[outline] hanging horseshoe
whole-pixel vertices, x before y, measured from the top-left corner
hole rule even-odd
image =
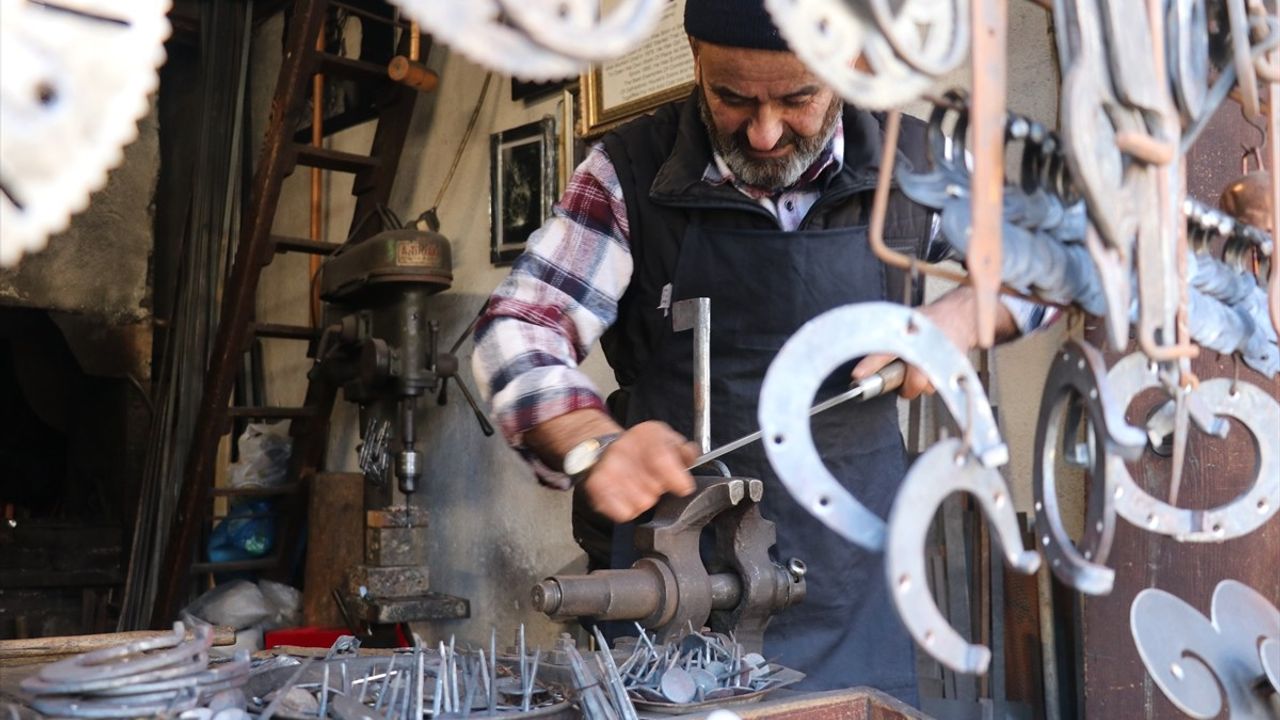
[[[1252,56],[1250,20],[1245,0],[1225,0],[1230,28],[1229,32],[1234,66],[1236,70],[1241,97],[1242,109],[1248,119],[1256,118],[1261,110],[1256,67]]]
[[[1205,0],[1172,0],[1167,11],[1167,41],[1166,46],[1171,79],[1175,99],[1185,126],[1193,123],[1203,112],[1208,91],[1208,80],[1210,65],[1209,32]]]
[[[1251,487],[1229,503],[1205,510],[1184,509],[1156,499],[1139,487],[1127,469],[1116,474],[1113,494],[1117,513],[1131,523],[1155,533],[1169,535],[1181,542],[1219,542],[1249,534],[1269,520],[1280,507],[1280,484],[1274,481],[1280,474],[1280,440],[1275,429],[1280,426],[1280,405],[1265,392],[1251,384],[1220,378],[1202,382],[1187,398],[1192,420],[1205,432],[1224,437],[1229,426],[1219,415],[1239,420],[1254,437],[1256,475]],[[1163,386],[1158,370],[1139,352],[1120,360],[1109,372],[1108,379],[1122,409],[1142,391]]]
[[[1115,572],[1105,565],[1114,534],[1115,512],[1112,502],[1112,477],[1124,467],[1122,457],[1136,460],[1146,445],[1145,433],[1124,421],[1123,408],[1116,403],[1106,379],[1105,361],[1097,350],[1083,342],[1071,341],[1059,352],[1050,368],[1043,395],[1035,442],[1034,486],[1037,536],[1053,572],[1065,584],[1089,595],[1105,595],[1111,591]],[[1058,505],[1056,470],[1058,450],[1054,445],[1060,436],[1063,442],[1060,449],[1068,459],[1085,466],[1091,481],[1084,531],[1078,543],[1073,544],[1064,527]],[[1088,442],[1082,447],[1075,444],[1076,419],[1087,423]],[[1083,403],[1083,418],[1071,418],[1073,402]]]
[[[908,0],[892,3],[888,0],[869,0],[865,6],[881,33],[900,59],[919,72],[936,77],[952,71],[965,61],[969,45],[962,39],[970,36],[968,0]]]
[[[522,30],[506,23],[503,18],[503,8],[497,0],[394,0],[408,16],[449,46],[474,62],[497,72],[530,81],[544,81],[575,77],[588,67],[587,63],[550,50],[535,42]]]
[[[500,0],[503,10],[511,20],[537,43],[563,56],[587,62],[599,63],[617,58],[633,50],[650,37],[666,9],[675,13],[675,7],[664,0],[622,0],[603,17],[597,17],[601,12],[599,0]]]
[[[868,110],[887,110],[915,100],[929,88],[938,76],[917,70],[899,56],[890,41],[877,30],[874,20],[864,16],[858,6],[841,0],[765,0],[765,4],[781,34],[805,65],[848,102]],[[928,18],[932,27],[927,35],[945,39],[950,45],[939,48],[932,39],[922,38],[919,53],[906,54],[923,65],[926,58],[964,58],[968,53],[969,33],[956,32],[955,28],[968,14],[968,0],[953,0],[942,4],[955,11]],[[905,36],[894,32],[895,42]],[[938,68],[946,66],[935,59]]]
[[[1264,654],[1267,643],[1275,643],[1280,636],[1280,611],[1257,591],[1235,580],[1223,580],[1214,590],[1209,619],[1182,599],[1163,590],[1149,588],[1138,593],[1130,609],[1130,625],[1135,644],[1148,673],[1165,696],[1181,711],[1191,717],[1206,720],[1224,715],[1234,720],[1264,720],[1275,717],[1268,697],[1273,691],[1266,687],[1270,675]],[[1265,639],[1261,653],[1259,645]]]
[[[1016,515],[1008,489],[998,471],[977,462],[967,453],[961,440],[953,438],[940,441],[918,458],[904,480],[889,515],[885,565],[887,582],[900,618],[920,647],[939,662],[958,673],[983,674],[989,665],[991,653],[987,647],[968,643],[951,627],[934,602],[928,585],[925,563],[925,541],[934,516],[946,497],[957,491],[970,493],[976,498],[1009,566],[1021,574],[1032,574],[1039,569],[1040,555],[1022,547]]]
[[[872,302],[841,306],[809,320],[784,345],[771,364],[762,385],[758,412],[767,458],[794,499],[826,525],[850,541],[873,551],[884,547],[884,522],[856,499],[833,477],[814,446],[808,411],[823,380],[850,360],[874,353],[890,353],[925,373],[948,409],[957,426],[964,429],[973,453],[984,467],[998,467],[1008,461],[1008,453],[976,373],[968,359],[929,319],[908,307],[888,302]]]

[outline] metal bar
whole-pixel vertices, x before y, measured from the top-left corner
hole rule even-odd
[[[975,298],[978,345],[986,349],[995,343],[995,330],[1001,284],[1005,121],[1007,8],[1004,0],[973,0],[971,7],[973,35],[972,48],[973,90],[971,104],[971,122],[974,152],[974,170],[972,176],[972,237],[966,263]]]
[[[1270,83],[1270,100],[1268,109],[1270,162],[1272,226],[1270,232],[1273,238],[1280,234],[1280,83]],[[1269,280],[1269,313],[1273,327],[1280,335],[1280,257],[1272,259],[1272,267]],[[1270,62],[1274,65],[1280,65],[1280,49],[1270,53]]]
[[[693,331],[693,439],[704,454],[711,450],[710,406],[710,312],[710,298],[703,297],[678,301],[671,305],[673,328],[676,332]]]

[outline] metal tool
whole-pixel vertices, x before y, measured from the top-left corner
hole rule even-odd
[[[935,604],[927,582],[925,541],[934,516],[944,499],[954,492],[967,492],[976,499],[1010,567],[1021,574],[1033,574],[1040,567],[1040,556],[1033,551],[1023,549],[1019,527],[1009,490],[998,470],[978,463],[961,439],[942,440],[925,452],[912,466],[902,484],[889,515],[885,559],[886,580],[896,609],[906,628],[922,649],[944,665],[958,672],[979,674],[986,671],[991,655],[989,648],[968,643],[949,624]]]
[[[761,391],[758,415],[768,457],[781,482],[798,502],[827,526],[851,542],[874,551],[884,547],[884,521],[859,502],[832,476],[815,447],[808,417],[809,404],[825,378],[851,359],[875,353],[893,354],[925,374],[970,443],[967,447],[985,467],[997,467],[1008,461],[1008,453],[978,377],[968,359],[928,318],[912,309],[892,303],[876,302],[847,305],[827,312],[809,321],[786,342],[769,367]]]
[[[1206,720],[1224,715],[1235,720],[1262,720],[1275,717],[1277,695],[1267,676],[1268,663],[1262,655],[1280,639],[1280,612],[1266,597],[1239,581],[1223,580],[1214,590],[1209,618],[1178,597],[1160,589],[1149,588],[1139,592],[1130,609],[1130,627],[1138,652],[1155,684],[1178,709],[1191,717]]]
[[[1106,366],[1100,351],[1081,341],[1071,341],[1056,355],[1045,384],[1035,441],[1034,484],[1036,535],[1055,575],[1065,584],[1089,595],[1105,595],[1111,591],[1115,572],[1105,565],[1114,535],[1113,474],[1123,470],[1124,459],[1136,459],[1146,446],[1145,433],[1125,422],[1123,411],[1107,383]],[[1073,544],[1065,529],[1059,510],[1056,471],[1059,449],[1072,461],[1083,465],[1091,481],[1084,530],[1078,542]],[[1085,422],[1087,442],[1078,446],[1078,421]]]
[[[532,589],[533,607],[555,618],[590,617],[599,620],[637,620],[664,640],[684,635],[690,627],[699,628],[709,623],[714,630],[734,633],[745,646],[756,651],[763,645],[763,632],[773,614],[804,599],[805,588],[803,563],[791,563],[787,568],[771,561],[770,550],[776,542],[775,525],[761,515],[759,507],[764,487],[760,480],[743,478],[696,478],[701,488],[688,497],[664,496],[655,508],[653,519],[636,527],[635,544],[641,558],[628,570],[601,570],[583,576],[561,575],[546,578]],[[715,530],[715,547],[705,563],[699,548],[704,529]],[[725,568],[713,574],[708,567]]]
[[[704,454],[710,450],[711,437],[710,418],[710,345],[711,317],[710,298],[703,297],[676,301],[671,307],[674,332],[693,331],[693,439]]]
[[[865,401],[895,390],[901,386],[906,375],[907,367],[901,360],[895,360],[876,373],[851,385],[849,389],[831,398],[814,405],[808,410],[808,416],[812,417],[846,402],[856,400]],[[727,443],[697,458],[687,469],[692,470],[703,466],[727,454],[759,440],[763,435],[763,431],[757,431]]]

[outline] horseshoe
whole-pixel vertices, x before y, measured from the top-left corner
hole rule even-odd
[[[1252,55],[1250,18],[1244,0],[1225,0],[1230,28],[1229,32],[1234,66],[1236,70],[1241,97],[1242,109],[1248,119],[1257,118],[1261,110],[1257,71]]]
[[[958,38],[969,36],[969,13],[967,0],[906,0],[898,3],[896,12],[891,6],[890,0],[869,0],[865,6],[881,33],[900,59],[919,72],[935,77],[948,73],[964,62],[968,49],[968,44]]]
[[[664,0],[623,0],[604,17],[596,18],[601,9],[599,0],[499,0],[503,10],[513,22],[537,43],[563,56],[587,62],[598,63],[614,59],[638,47],[652,34],[669,3]]]
[[[1222,693],[1227,697],[1226,715],[1234,720],[1263,720],[1274,717],[1266,692],[1255,688],[1268,669],[1262,654],[1280,638],[1280,611],[1258,592],[1236,580],[1223,580],[1214,590],[1209,619],[1183,600],[1163,590],[1149,588],[1138,593],[1130,609],[1130,625],[1135,644],[1149,674],[1166,697],[1183,713],[1202,720],[1218,717],[1223,709]],[[1258,643],[1265,638],[1261,651]]]
[[[1001,437],[988,401],[968,358],[925,316],[900,304],[872,302],[841,306],[809,320],[784,345],[771,364],[762,385],[758,414],[766,453],[780,480],[794,498],[821,522],[850,541],[870,550],[880,550],[884,543],[884,522],[856,499],[834,478],[815,449],[808,414],[811,402],[824,379],[849,360],[874,353],[892,353],[925,373],[959,427],[967,429],[971,451],[985,467],[998,467],[1008,461],[1008,450]]]
[[[914,639],[930,656],[958,673],[983,674],[989,665],[991,653],[987,647],[968,643],[950,626],[933,601],[927,581],[924,545],[932,519],[946,497],[957,491],[968,492],[976,498],[1009,566],[1021,574],[1034,574],[1040,566],[1040,555],[1022,547],[1017,519],[1008,489],[998,471],[980,464],[966,453],[960,440],[953,438],[940,441],[923,454],[910,469],[897,495],[889,516],[885,565],[886,577],[898,614]]]
[[[1207,433],[1224,437],[1229,426],[1217,415],[1238,419],[1255,438],[1256,479],[1249,489],[1230,502],[1207,510],[1193,510],[1176,507],[1153,497],[1138,486],[1127,469],[1116,473],[1113,494],[1117,513],[1129,522],[1152,532],[1171,536],[1181,542],[1219,542],[1249,534],[1267,522],[1280,507],[1280,484],[1274,481],[1280,474],[1280,451],[1275,432],[1280,425],[1280,406],[1265,392],[1250,383],[1233,383],[1232,379],[1220,378],[1202,382],[1188,398],[1192,420]],[[1120,360],[1109,372],[1108,379],[1123,409],[1142,391],[1162,385],[1158,372],[1140,352]]]
[[[1111,488],[1116,467],[1123,468],[1122,456],[1135,460],[1145,447],[1146,438],[1143,432],[1125,422],[1122,408],[1115,402],[1106,379],[1105,361],[1096,349],[1084,342],[1072,341],[1059,352],[1050,368],[1043,395],[1035,442],[1034,487],[1037,536],[1053,572],[1065,584],[1089,595],[1106,595],[1112,590],[1115,572],[1105,565],[1114,535],[1115,519]],[[1062,452],[1069,457],[1073,450],[1075,423],[1069,417],[1073,399],[1083,403],[1089,438],[1084,454],[1091,482],[1084,532],[1079,542],[1074,545],[1065,530],[1058,505],[1056,466],[1059,451],[1053,446],[1065,427],[1067,434],[1063,439]]]
[[[854,10],[854,5],[843,0],[765,0],[765,5],[779,31],[805,65],[848,102],[868,110],[888,110],[915,100],[931,86],[937,76],[914,69],[895,52],[891,42],[878,31],[873,20]],[[952,41],[959,46],[938,54],[943,57],[965,57],[968,52],[969,33],[954,33]],[[965,5],[960,15],[968,16],[967,0],[957,0],[957,6]]]
[[[1173,0],[1168,10],[1167,52],[1168,61],[1175,98],[1184,123],[1190,126],[1203,112],[1208,91],[1208,79],[1210,64],[1209,40],[1207,12],[1204,0]]]
[[[534,41],[521,29],[503,22],[503,8],[497,0],[394,0],[408,16],[449,46],[479,65],[523,80],[544,81],[575,77],[588,67],[588,63],[553,52]]]

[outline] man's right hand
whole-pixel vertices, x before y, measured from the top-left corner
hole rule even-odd
[[[693,478],[686,468],[699,457],[699,449],[696,443],[688,441],[663,422],[649,421],[635,426],[625,432],[606,448],[600,459],[582,485],[582,489],[594,509],[614,522],[620,523],[632,520],[655,505],[664,493],[687,496],[695,490]]]
[[[619,432],[620,436],[607,447],[581,487],[594,510],[615,522],[628,522],[654,506],[662,495],[668,492],[682,496],[690,494],[695,488],[693,478],[686,469],[700,455],[698,445],[687,440],[664,423],[653,421],[641,423],[624,432],[605,412],[582,408],[537,425],[525,434],[525,441],[549,467],[560,469],[566,453],[583,440]]]

